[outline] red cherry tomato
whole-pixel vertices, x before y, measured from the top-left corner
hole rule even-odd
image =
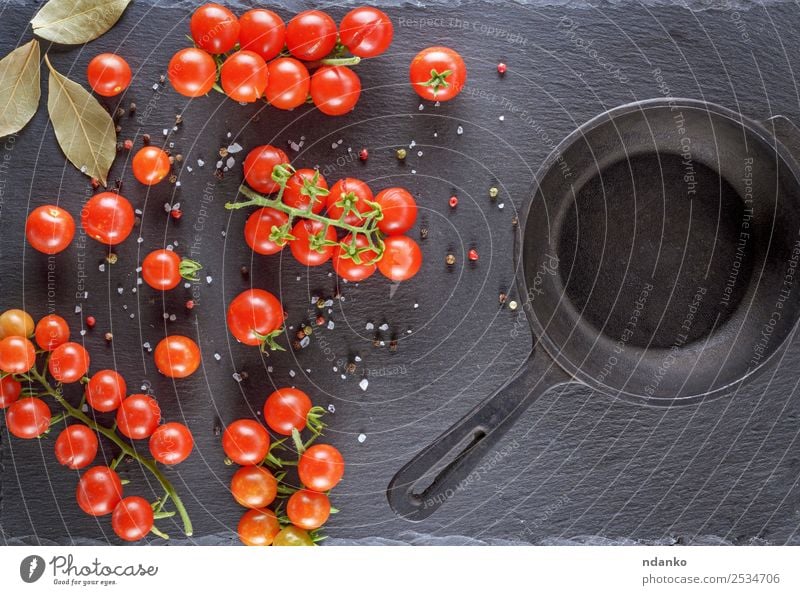
[[[87,77],[89,85],[95,93],[107,97],[112,97],[121,93],[129,86],[132,76],[131,68],[123,58],[113,53],[103,53],[96,56],[89,62],[87,70]]]
[[[263,96],[267,87],[269,73],[266,63],[262,57],[254,52],[243,50],[234,53],[227,58],[220,69],[220,78],[223,89],[228,96],[235,101],[246,103],[255,102]]]
[[[466,67],[462,58],[458,53],[447,47],[436,46],[427,48],[418,53],[412,61],[410,68],[410,81],[415,92],[422,97],[434,101],[447,101],[459,94],[465,85],[467,74]]]
[[[65,383],[71,383],[79,381],[88,371],[90,363],[90,356],[86,349],[80,344],[73,342],[68,342],[59,346],[52,351],[48,366],[49,371],[53,378],[59,382]]]
[[[361,90],[361,83],[357,74],[351,69],[345,66],[323,66],[317,70],[311,78],[310,91],[313,102],[322,113],[332,116],[343,115],[353,110],[360,96]]]
[[[300,480],[307,489],[319,492],[327,492],[338,484],[344,473],[344,460],[340,452],[332,445],[316,444],[308,448],[301,456],[298,465],[298,472]]]
[[[132,168],[134,176],[139,182],[145,185],[153,185],[159,183],[169,174],[170,168],[170,164],[169,157],[166,152],[159,148],[154,146],[145,146],[136,153],[132,161]]]
[[[327,56],[335,47],[337,36],[337,27],[335,21],[326,13],[316,10],[308,10],[298,14],[290,20],[286,28],[286,42],[287,48],[292,55],[300,60],[309,61],[319,60]]]
[[[308,70],[304,64],[293,58],[285,57],[272,60],[269,64],[269,79],[266,94],[267,101],[274,107],[284,110],[291,110],[305,103],[309,94],[310,80]]]
[[[326,494],[306,489],[301,489],[291,495],[288,501],[286,510],[288,518],[293,525],[306,530],[313,530],[319,528],[328,520],[331,510],[330,502]]]
[[[51,351],[65,343],[69,340],[70,332],[68,324],[62,317],[54,314],[49,314],[40,319],[36,325],[34,335],[36,342],[40,348],[46,351]]]
[[[17,374],[24,373],[31,369],[35,362],[35,349],[31,341],[26,338],[17,336],[11,336],[0,340],[0,371],[10,374]]]
[[[250,289],[239,294],[230,304],[227,311],[227,324],[230,331],[237,340],[247,345],[261,345],[264,341],[263,337],[268,335],[281,328],[284,318],[282,305],[275,296],[265,290],[257,289]]]
[[[276,165],[289,163],[289,159],[285,152],[277,148],[270,145],[263,145],[255,148],[249,152],[244,162],[244,175],[246,183],[252,188],[258,192],[264,194],[270,194],[278,191],[280,187],[278,183],[272,180],[272,176],[273,170]]]
[[[340,23],[339,32],[341,42],[353,55],[365,58],[375,57],[383,53],[388,49],[393,37],[393,26],[388,16],[376,8],[364,6],[356,8],[347,13]]]
[[[59,463],[71,469],[81,469],[92,463],[96,456],[98,448],[98,439],[96,433],[84,424],[75,424],[67,427],[60,433],[55,443],[55,456]]]
[[[336,242],[336,236],[335,227],[329,226],[325,231],[325,225],[319,221],[307,220],[301,220],[296,223],[291,232],[295,239],[288,242],[293,255],[298,262],[306,266],[318,266],[326,262],[331,258],[335,245],[321,245],[321,240]],[[324,236],[320,239],[324,230]]]
[[[123,498],[113,509],[112,518],[112,528],[118,537],[125,541],[131,542],[141,540],[149,534],[154,524],[154,512],[149,502],[143,498],[136,496]]]
[[[383,217],[378,223],[378,228],[387,235],[401,234],[409,230],[415,223],[418,211],[416,202],[411,194],[403,188],[394,187],[382,190],[376,195],[375,200],[381,207]]]
[[[75,231],[75,223],[73,218],[66,210],[54,205],[39,206],[31,212],[27,219],[25,229],[26,237],[30,245],[39,252],[50,255],[56,254],[67,248],[73,239]]]
[[[354,259],[347,257],[348,251],[339,246],[334,247],[332,264],[334,269],[338,276],[348,281],[355,282],[361,281],[371,276],[378,269],[375,263],[370,263],[377,255],[374,251],[368,250],[360,255],[361,263],[356,263]],[[359,234],[356,239],[356,247],[360,250],[368,247],[368,241],[364,236]],[[350,247],[352,240],[349,234],[340,242],[345,244]]]
[[[242,506],[255,509],[268,506],[276,499],[278,485],[274,475],[266,468],[259,466],[252,465],[239,468],[232,478],[230,490],[235,500]]]
[[[145,257],[142,263],[142,278],[149,286],[155,289],[164,291],[174,289],[180,282],[182,277],[180,273],[181,259],[173,250],[159,249],[151,252]]]
[[[122,376],[114,370],[107,369],[96,372],[90,379],[86,386],[85,394],[88,404],[95,410],[101,412],[110,412],[116,410],[120,405],[125,397],[127,390],[126,382]]]
[[[94,516],[102,516],[111,513],[121,500],[123,491],[121,481],[117,473],[108,467],[104,466],[96,466],[87,470],[82,476],[77,486],[76,497],[79,506],[87,514]]]
[[[192,37],[198,47],[212,54],[221,54],[230,51],[238,41],[240,26],[236,17],[230,10],[216,3],[207,3],[196,9],[190,20],[190,29]]]
[[[195,372],[201,363],[201,353],[196,343],[190,338],[180,335],[170,335],[160,341],[155,350],[154,355],[156,366],[161,373],[171,378],[185,378]]]
[[[244,233],[246,242],[254,252],[266,255],[278,253],[284,248],[285,243],[278,244],[270,239],[272,233],[274,228],[280,228],[288,223],[288,217],[285,213],[269,207],[263,207],[253,212],[248,218],[245,224]]]
[[[175,90],[182,95],[192,98],[200,97],[206,94],[212,89],[217,77],[217,69],[213,57],[203,50],[196,48],[186,48],[179,51],[173,56],[168,65],[168,75],[170,82]]]
[[[81,217],[82,225],[88,235],[96,240],[109,245],[115,245],[120,243],[128,237],[134,226],[135,216],[133,208],[126,198],[118,194],[110,192],[102,192],[89,199],[82,210]]]
[[[288,180],[282,196],[282,201],[286,204],[297,209],[308,210],[311,205],[311,212],[318,214],[325,208],[325,195],[319,195],[319,189],[328,190],[328,185],[326,181],[318,171],[313,169],[304,168],[296,170]]]
[[[239,19],[240,28],[239,41],[241,49],[252,51],[260,55],[266,62],[277,56],[283,48],[285,39],[285,25],[281,17],[272,11],[265,9],[253,9],[244,13]]]
[[[294,428],[301,432],[306,426],[307,416],[312,407],[311,398],[304,392],[295,388],[288,387],[276,390],[266,399],[263,410],[265,421],[269,428],[279,434],[289,436]]]
[[[269,434],[264,427],[254,420],[242,419],[233,422],[227,426],[222,437],[222,446],[227,457],[237,464],[242,465],[256,465],[261,463],[268,453],[270,444]]]
[[[344,178],[337,181],[330,190],[327,200],[328,217],[335,219],[340,219],[344,211],[343,207],[336,204],[344,199],[344,197],[351,194],[355,196],[356,200],[354,206],[362,214],[368,212],[370,208],[366,201],[373,201],[373,193],[367,184],[359,179],[351,178]],[[360,225],[364,220],[352,211],[345,216],[345,222],[351,225]]]
[[[275,537],[280,531],[280,525],[274,513],[268,509],[250,509],[241,518],[238,524],[237,531],[239,538],[245,546],[268,546],[272,544]]]
[[[393,281],[404,281],[413,277],[418,271],[422,262],[422,253],[417,243],[407,236],[400,235],[387,237],[384,241],[385,249],[382,257],[377,264],[378,268],[383,275]]]
[[[160,407],[155,399],[145,394],[134,394],[123,400],[116,414],[117,429],[125,436],[132,439],[142,439],[150,437],[158,426],[161,415]]]
[[[21,383],[9,375],[0,377],[0,409],[5,409],[18,400],[22,388]]]
[[[6,412],[6,424],[12,435],[22,439],[30,439],[38,437],[49,429],[51,418],[51,412],[46,403],[37,397],[27,397],[15,401],[8,408]]]
[[[194,445],[193,437],[190,431],[185,425],[175,422],[169,422],[158,427],[150,437],[149,446],[151,454],[156,461],[166,465],[174,465],[183,462],[190,454]]]

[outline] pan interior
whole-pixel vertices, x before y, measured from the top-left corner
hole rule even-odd
[[[558,248],[559,272],[566,295],[584,319],[604,335],[615,338],[624,337],[627,344],[647,348],[688,344],[710,334],[731,316],[747,289],[753,266],[746,227],[745,204],[735,189],[717,172],[699,162],[686,164],[679,154],[649,152],[629,157],[606,166],[578,189],[563,221]]]

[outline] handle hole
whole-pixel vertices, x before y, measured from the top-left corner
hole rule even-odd
[[[411,486],[410,497],[415,501],[420,502],[432,494],[427,493],[434,489],[440,478],[453,466],[470,450],[486,437],[487,431],[482,427],[478,427],[465,437],[442,456],[436,464],[432,466],[428,473],[427,473]]]

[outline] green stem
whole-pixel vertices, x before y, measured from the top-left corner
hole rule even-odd
[[[54,398],[66,411],[72,417],[79,420],[97,432],[109,439],[121,449],[124,454],[136,460],[154,475],[174,503],[177,511],[182,520],[185,535],[190,537],[193,533],[193,527],[187,511],[183,503],[172,484],[157,466],[155,460],[144,458],[138,453],[113,430],[101,425],[78,409],[72,406],[63,396],[60,392],[53,388],[43,374],[33,367],[31,374],[41,385],[45,392]]]

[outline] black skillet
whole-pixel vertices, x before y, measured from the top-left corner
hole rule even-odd
[[[460,490],[477,464],[531,403],[551,388],[571,382],[585,384],[600,393],[647,405],[670,406],[695,403],[733,393],[779,351],[793,332],[800,314],[800,291],[796,279],[800,245],[800,169],[794,158],[800,133],[781,115],[759,124],[723,107],[695,100],[655,99],[622,106],[594,118],[565,139],[543,165],[523,218],[517,282],[523,308],[536,340],[530,357],[509,382],[423,450],[394,476],[386,492],[393,511],[411,520],[422,520]]]

